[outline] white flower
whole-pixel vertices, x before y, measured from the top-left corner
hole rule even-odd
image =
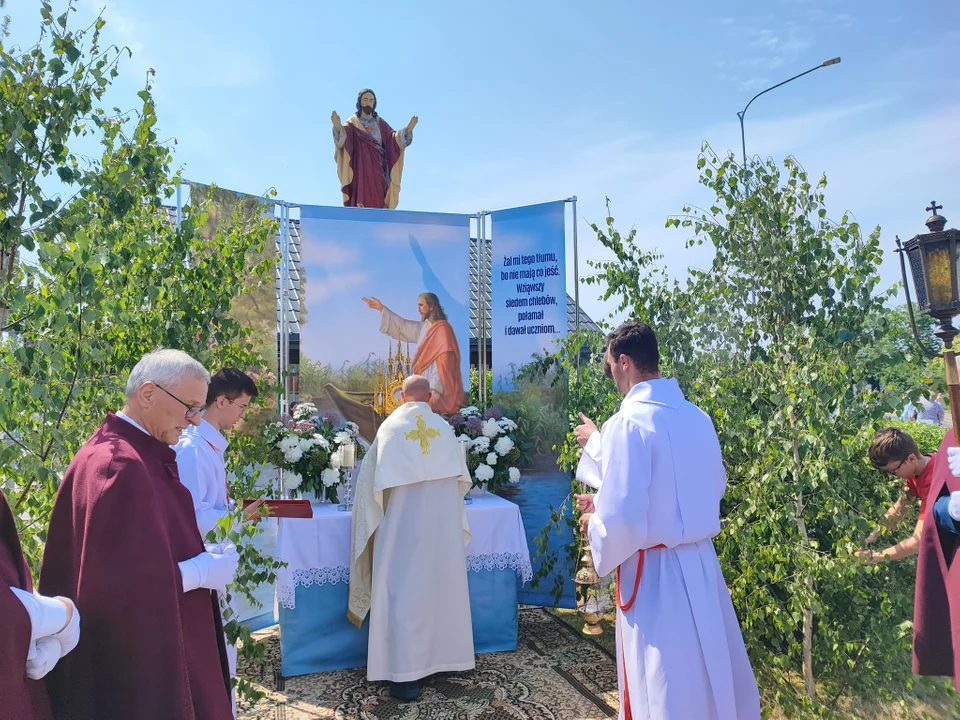
[[[470,406],[460,410],[460,414],[465,417],[470,418],[468,417],[478,416],[481,414],[479,409],[474,406]]]
[[[285,460],[289,463],[295,463],[301,459],[303,455],[303,451],[298,446],[287,450],[284,452],[284,456]]]
[[[502,430],[497,421],[492,419],[486,420],[483,425],[483,435],[491,439],[496,437],[501,434]]]
[[[488,481],[494,477],[494,470],[489,466],[485,464],[480,464],[476,469],[474,473],[475,478],[479,481],[484,482]]]
[[[341,466],[341,458],[339,453],[335,452],[330,454],[329,461],[330,468],[338,470]]]
[[[321,481],[324,487],[331,487],[338,484],[340,481],[340,473],[338,469],[328,468],[321,472]]]
[[[359,431],[359,427],[356,423],[348,421],[345,424],[348,431],[351,435],[356,436]]]
[[[514,421],[509,418],[505,417],[498,421],[498,424],[504,432],[510,432],[517,429],[517,425]]]
[[[313,439],[317,445],[324,449],[329,449],[329,443],[327,439],[321,434],[318,433],[313,435]]]
[[[303,479],[301,474],[287,471],[283,475],[283,487],[288,490],[291,490],[299,488]]]
[[[308,438],[302,438],[299,442],[299,446],[302,452],[305,453],[309,452],[317,443],[312,437]]]
[[[281,450],[285,452],[293,449],[299,447],[299,437],[295,435],[286,435],[275,445]]]
[[[333,439],[334,443],[341,445],[348,444],[353,442],[353,437],[350,432],[346,431],[340,431],[335,435]]]
[[[515,467],[511,467],[509,470],[509,479],[510,483],[515,484],[519,483],[521,476],[519,469]]]
[[[498,459],[498,455],[494,452],[489,452],[486,457],[486,464],[492,466],[496,465]]]
[[[498,439],[495,445],[496,452],[501,456],[505,456],[513,450],[514,446],[514,441],[510,438],[505,436]]]
[[[472,452],[476,454],[484,454],[488,452],[490,447],[490,439],[481,435],[480,437],[468,441]]]
[[[293,419],[296,421],[307,419],[319,413],[316,407],[313,403],[305,402],[298,405],[294,412]]]

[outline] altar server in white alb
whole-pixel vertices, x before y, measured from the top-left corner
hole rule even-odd
[[[719,504],[727,483],[717,434],[710,418],[685,398],[676,381],[660,377],[658,345],[652,329],[643,323],[624,323],[607,338],[606,371],[626,397],[600,433],[600,484],[598,494],[578,498],[585,511],[580,523],[588,535],[596,568],[601,576],[617,571],[617,651],[622,720],[753,720],[760,717],[759,694],[738,623],[712,541],[720,529]],[[592,423],[577,430],[581,443],[586,444]]]
[[[205,540],[207,535],[230,510],[224,454],[229,442],[222,432],[233,427],[244,416],[251,401],[259,393],[255,383],[243,370],[225,367],[212,376],[208,388],[205,409],[199,425],[189,425],[174,447],[180,480],[192,495],[200,536]],[[237,647],[227,642],[226,647],[230,676],[236,675]],[[249,519],[257,519],[259,503],[248,507],[245,513]],[[236,716],[236,701],[234,696],[233,711]]]
[[[353,518],[348,618],[359,628],[369,611],[370,617],[367,676],[370,681],[390,680],[392,697],[410,702],[420,696],[419,681],[435,673],[472,670],[475,666],[465,551],[470,535],[463,499],[472,485],[461,447],[450,425],[429,407],[430,383],[419,375],[406,378],[402,391],[403,404],[383,422],[365,457],[357,480]]]

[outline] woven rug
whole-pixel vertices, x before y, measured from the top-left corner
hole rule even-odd
[[[422,682],[422,699],[415,703],[400,703],[390,697],[387,683],[368,683],[364,668],[286,678],[280,676],[279,630],[275,627],[254,636],[266,645],[266,660],[261,666],[240,665],[238,673],[257,685],[267,695],[253,706],[241,704],[238,716],[245,720],[295,720],[319,718],[385,720],[600,720],[618,716],[616,660],[604,648],[541,608],[520,609],[518,651],[477,655],[475,671],[436,675]]]

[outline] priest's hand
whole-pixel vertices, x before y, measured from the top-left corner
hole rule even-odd
[[[57,599],[64,603],[68,608],[68,619],[65,627],[51,637],[58,641],[60,646],[60,656],[63,657],[77,647],[80,637],[80,616],[73,602],[67,598],[58,596]]]
[[[865,545],[870,545],[878,539],[882,533],[882,528],[877,528],[867,536],[864,542]]]
[[[61,644],[51,636],[39,639],[31,648],[27,660],[25,673],[27,677],[33,680],[39,680],[46,676],[54,667],[61,657]]]
[[[371,309],[378,311],[383,311],[384,307],[383,303],[374,297],[368,298],[363,296],[362,300],[367,304],[367,306]]]
[[[595,512],[595,507],[594,503],[596,495],[594,492],[589,494],[581,494],[575,495],[578,510],[587,513],[591,513]]]
[[[588,537],[588,529],[590,520],[593,516],[594,512],[585,512],[580,517],[580,527],[581,533],[584,537]]]
[[[261,499],[249,504],[243,510],[244,522],[255,522],[259,520],[263,517],[260,511],[265,501]]]
[[[342,125],[340,117],[336,111],[333,111],[331,115],[331,119],[333,126],[335,132],[339,133],[342,129]]]
[[[948,463],[951,473],[954,477],[960,477],[960,447],[948,447]]]
[[[855,555],[868,565],[873,565],[878,564],[884,561],[886,557],[883,553],[879,553],[869,549],[861,549],[856,552]]]
[[[576,427],[575,433],[578,444],[582,447],[586,445],[591,436],[598,431],[595,423],[581,412],[578,414],[581,424]]]
[[[418,122],[418,116],[414,115],[411,118],[405,129],[407,133],[411,133],[414,129]]]

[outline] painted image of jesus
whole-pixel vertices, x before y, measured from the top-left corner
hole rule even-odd
[[[418,344],[412,362],[413,373],[424,377],[429,381],[431,389],[429,405],[437,413],[447,415],[458,412],[466,401],[465,392],[461,369],[461,352],[454,332],[435,293],[422,293],[418,299],[419,320],[406,319],[387,308],[376,297],[362,298],[368,307],[381,313],[380,332],[400,341]]]

